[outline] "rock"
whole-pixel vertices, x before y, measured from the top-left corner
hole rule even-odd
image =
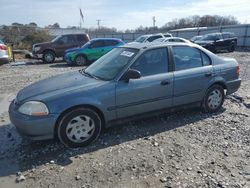
[[[167,182],[167,178],[164,177],[159,180],[163,183]]]
[[[158,147],[159,145],[159,143],[155,141],[154,143],[153,141],[153,146]]]
[[[81,178],[78,174],[75,178],[77,181],[81,179]]]
[[[192,168],[190,167],[187,168],[188,171],[192,171]]]
[[[26,180],[24,179],[26,179],[24,175],[21,175],[17,177],[16,180],[17,183],[24,181]]]
[[[55,162],[56,161],[52,160],[51,159],[50,164],[55,164]]]

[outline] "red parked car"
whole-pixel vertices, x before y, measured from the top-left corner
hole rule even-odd
[[[8,48],[0,39],[0,64],[4,63],[8,63],[9,61]]]

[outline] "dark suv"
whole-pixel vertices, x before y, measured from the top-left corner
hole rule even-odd
[[[215,52],[219,50],[229,50],[227,51],[232,52],[234,51],[236,46],[237,46],[237,38],[234,33],[228,32],[225,32],[221,33],[213,33],[202,36],[202,38],[196,41],[193,42],[213,52]]]
[[[58,36],[51,41],[42,43],[34,44],[32,49],[33,53],[33,58],[37,59],[41,59],[46,63],[52,63],[54,62],[56,57],[63,57],[66,50],[70,48],[79,47],[83,45],[89,41],[90,39],[88,35],[89,34],[69,34],[65,35],[62,35]]]

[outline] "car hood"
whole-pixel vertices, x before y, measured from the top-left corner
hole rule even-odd
[[[200,40],[195,41],[196,44],[211,44],[215,41],[210,40],[206,41]]]
[[[92,78],[85,76],[79,72],[77,71],[78,72],[73,72],[59,75],[43,80],[37,82],[28,86],[20,91],[17,96],[17,101],[19,102],[26,101],[34,97],[41,96],[50,96],[54,94],[63,94],[70,91],[82,88],[87,88],[96,87],[103,83],[103,81]]]
[[[47,46],[52,44],[52,42],[45,42],[41,43],[37,43],[32,46],[37,46],[35,47],[40,46]]]

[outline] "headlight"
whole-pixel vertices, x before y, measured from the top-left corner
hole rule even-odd
[[[33,116],[45,116],[49,114],[49,112],[47,106],[43,103],[38,101],[31,101],[27,102],[21,105],[18,110],[20,113]]]
[[[40,50],[42,48],[40,47],[35,47],[34,50],[36,52]]]

